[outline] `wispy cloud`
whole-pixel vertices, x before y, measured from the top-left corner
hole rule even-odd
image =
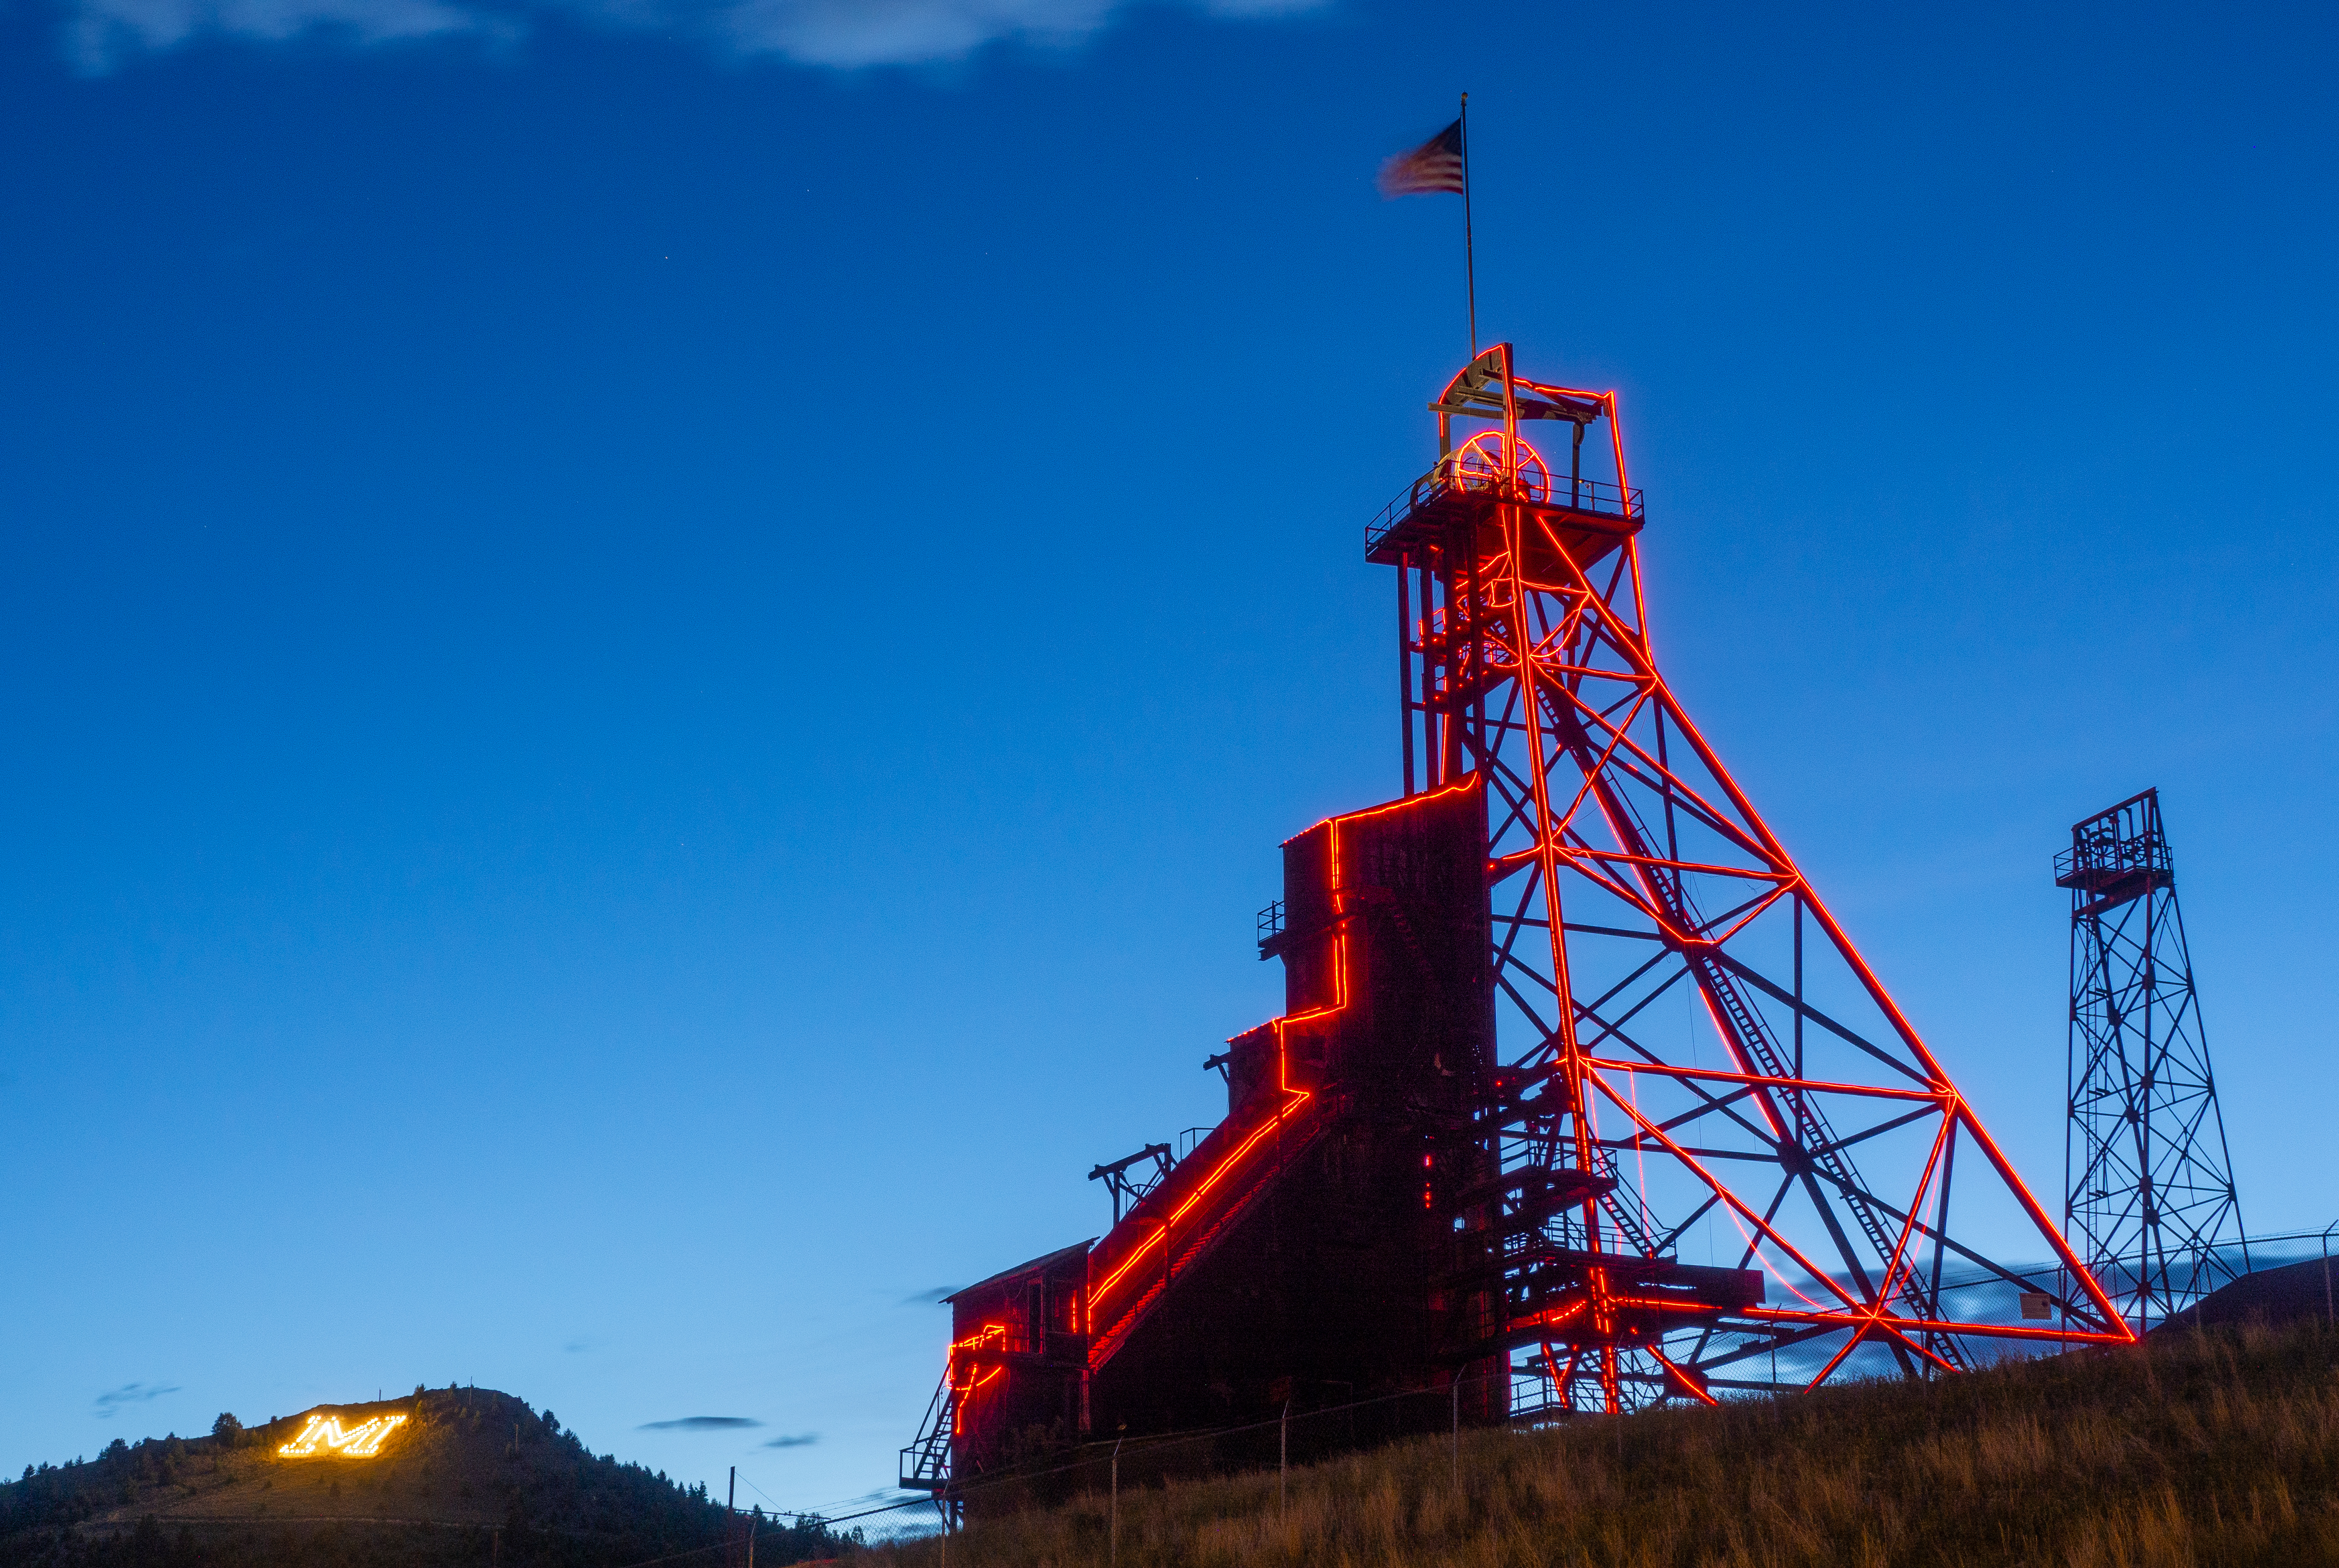
[[[765,1424],[754,1418],[725,1415],[697,1415],[644,1424],[637,1429],[644,1431],[717,1431],[760,1427]]]
[[[1082,44],[1138,0],[64,0],[67,52],[83,70],[101,74],[138,54],[165,50],[208,35],[266,43],[317,36],[360,47],[449,36],[506,42],[554,17],[617,30],[651,30],[690,36],[724,54],[776,56],[797,64],[842,70],[943,64],[964,59],[989,44],[1012,41],[1060,50]],[[1318,10],[1330,0],[1175,0],[1219,17],[1256,18]]]
[[[817,1433],[807,1433],[797,1435],[782,1435],[765,1442],[759,1446],[767,1449],[783,1449],[809,1446],[816,1444],[820,1439]]]
[[[116,1389],[102,1393],[95,1397],[95,1414],[100,1418],[110,1418],[124,1407],[146,1403],[180,1391],[179,1386],[155,1385],[130,1383]]]

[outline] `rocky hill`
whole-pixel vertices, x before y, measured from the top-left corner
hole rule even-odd
[[[719,1565],[733,1522],[706,1491],[587,1450],[552,1415],[493,1390],[447,1388],[382,1402],[328,1405],[248,1428],[223,1415],[211,1435],[114,1443],[93,1461],[33,1467],[0,1489],[0,1566],[150,1564],[197,1568],[216,1564],[376,1564],[432,1568],[508,1563],[612,1568],[657,1558]],[[834,1553],[844,1543],[815,1522],[756,1519],[756,1561],[770,1567]]]

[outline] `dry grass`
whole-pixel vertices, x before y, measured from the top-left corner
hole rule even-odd
[[[1121,1493],[1118,1568],[1524,1568],[2016,1563],[2120,1568],[2205,1564],[2339,1563],[2339,1336],[2309,1326],[2176,1337],[2173,1343],[2012,1366],[1931,1385],[1873,1384],[1710,1410],[1656,1413],[1541,1434],[1465,1433],[1458,1493],[1445,1440],[1416,1442],[1292,1472],[1288,1508],[1278,1509],[1272,1471]],[[949,1542],[951,1568],[1087,1568],[1108,1561],[1106,1500],[1088,1495],[1065,1505],[977,1524]],[[933,1540],[864,1553],[864,1568],[939,1568],[940,1544]]]

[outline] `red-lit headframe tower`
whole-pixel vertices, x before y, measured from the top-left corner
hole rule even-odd
[[[1953,1372],[2032,1341],[2127,1341],[2133,1335],[1679,703],[1656,666],[1639,560],[1643,498],[1628,485],[1615,396],[1528,380],[1501,344],[1467,364],[1435,400],[1439,458],[1367,531],[1367,559],[1396,569],[1405,794],[1320,824],[1286,844],[1285,897],[1260,945],[1286,963],[1287,1013],[1229,1045],[1229,1116],[1097,1242],[1056,1252],[959,1293],[952,1366],[903,1478],[945,1493],[1011,1461],[1015,1431],[1141,1432],[1239,1425],[1294,1401],[1378,1400],[1392,1432],[1434,1424],[1604,1412],[1867,1375]]]
[[[1615,1410],[1665,1397],[1711,1398],[1712,1388],[1816,1382],[1844,1372],[1925,1374],[1969,1366],[2005,1339],[2126,1340],[2130,1332],[1790,854],[1689,717],[1661,674],[1650,634],[1638,545],[1643,501],[1628,482],[1615,396],[1529,381],[1500,344],[1467,365],[1435,401],[1441,459],[1367,533],[1367,557],[1397,570],[1406,791],[1473,777],[1486,790],[1491,951],[1504,1061],[1479,1129],[1509,1180],[1498,1201],[1464,1212],[1465,1233],[1488,1236],[1484,1269],[1502,1282],[1482,1343],[1530,1351],[1546,1398],[1562,1408]],[[1732,1278],[1698,1278],[1690,1256],[1758,1277],[1760,1297]]]

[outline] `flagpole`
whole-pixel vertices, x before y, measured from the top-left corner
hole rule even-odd
[[[1477,356],[1475,303],[1475,256],[1471,218],[1471,204],[1467,141],[1467,92],[1461,94],[1460,115],[1466,227],[1466,269],[1471,360],[1475,360]]]

